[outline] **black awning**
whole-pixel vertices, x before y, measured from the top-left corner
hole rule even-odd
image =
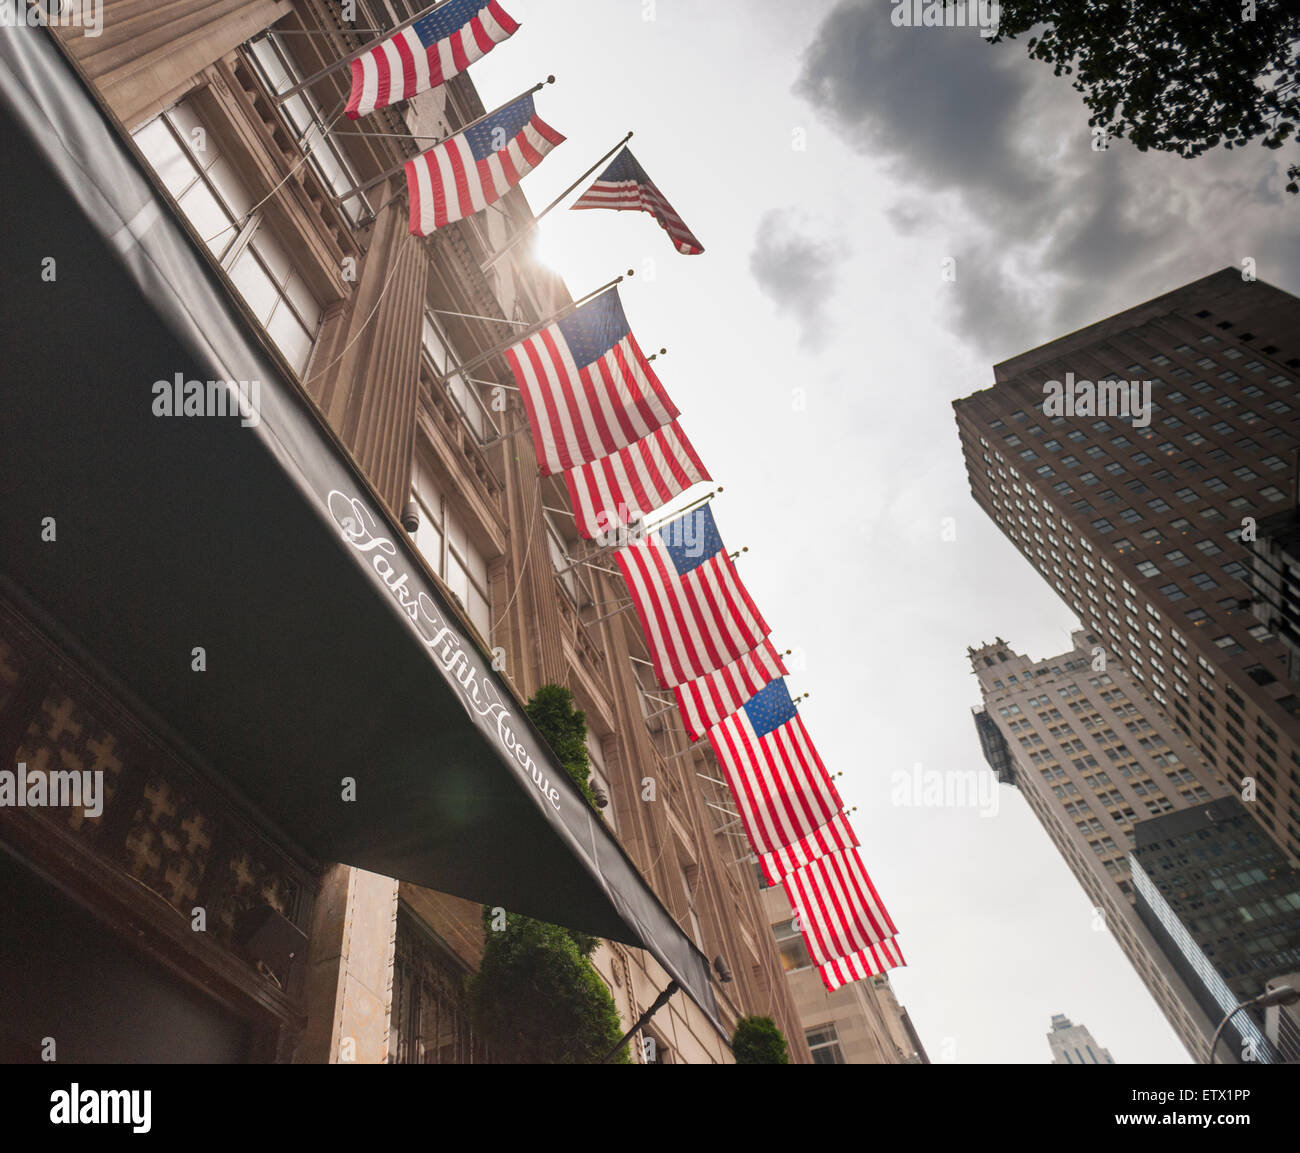
[[[0,386],[0,584],[122,681],[197,758],[248,800],[265,820],[320,861],[337,861],[646,948],[720,1028],[707,960],[684,934],[580,795],[388,521],[313,410],[257,344],[217,278],[44,31],[0,27],[0,197],[4,237],[2,382]],[[154,416],[155,382],[257,381],[257,419]],[[193,648],[205,649],[206,672],[191,671]],[[46,517],[55,517],[56,541],[40,539]],[[355,801],[342,800],[347,777],[355,779]],[[55,280],[41,279],[52,257]]]

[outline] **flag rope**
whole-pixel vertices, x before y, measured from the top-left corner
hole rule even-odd
[[[401,260],[409,233],[404,233],[402,238],[392,259],[392,266],[373,308],[359,327],[356,333],[333,360],[301,382],[305,385],[316,379],[324,372],[331,368],[341,360],[361,336],[370,322],[376,314],[392,282]]]
[[[533,544],[537,533],[530,533],[518,574],[514,582],[514,588],[499,618],[493,623],[491,631],[495,632],[508,615],[523,582],[531,556]],[[528,516],[528,521],[532,520],[542,500],[542,486],[539,480],[536,491],[536,501],[532,510]],[[488,639],[490,645],[492,639],[490,635]],[[546,532],[544,524],[541,531]]]
[[[302,167],[316,147],[324,141],[335,123],[342,114],[346,101],[340,103],[327,126],[319,120],[313,119],[312,128],[321,127],[320,138],[304,149],[303,155],[260,201],[256,203],[235,223],[227,226],[211,237],[203,240],[202,244],[206,247],[226,232],[233,230],[236,235],[244,227],[255,212],[276,195],[288,180]]]

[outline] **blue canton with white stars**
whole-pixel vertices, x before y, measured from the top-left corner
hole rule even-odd
[[[661,542],[670,555],[679,576],[683,576],[706,562],[724,549],[723,543],[708,505],[702,505],[671,522],[659,531]]]
[[[415,23],[413,27],[426,49],[448,37],[466,24],[488,6],[485,0],[451,0]]]
[[[476,161],[484,160],[496,152],[498,143],[503,148],[515,138],[535,115],[533,96],[527,95],[495,112],[480,124],[467,130],[464,134],[467,143]]]
[[[646,174],[629,150],[625,147],[597,179],[603,182],[634,182],[640,184],[648,184],[649,180]]]
[[[790,721],[798,713],[782,677],[772,681],[746,703],[743,708],[756,735],[762,737]]]
[[[629,335],[630,327],[623,311],[617,289],[611,289],[557,322],[576,365],[580,369],[603,357],[608,351]]]

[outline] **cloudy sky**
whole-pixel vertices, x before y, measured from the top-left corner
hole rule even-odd
[[[728,547],[749,546],[742,573],[781,644],[803,657],[791,689],[813,693],[802,714],[850,804],[867,864],[897,924],[909,964],[893,981],[934,1061],[1044,1063],[1052,1013],[1086,1023],[1119,1063],[1187,1061],[1185,1052],[1112,938],[1092,930],[1091,905],[1017,792],[1002,788],[997,813],[893,805],[894,774],[983,766],[969,710],[979,699],[965,647],[1000,636],[1038,659],[1067,649],[1074,616],[970,499],[950,402],[992,384],[991,364],[1218,269],[1253,257],[1261,279],[1300,293],[1300,200],[1282,192],[1287,155],[1253,147],[1188,161],[1113,145],[1096,153],[1081,97],[1016,42],[989,46],[974,30],[893,28],[888,0],[506,0],[523,29],[473,70],[489,108],[553,71],[558,83],[538,96],[539,113],[569,138],[524,185],[531,204],[540,208],[631,128],[635,154],[708,250],[700,257],[679,257],[649,216],[555,212],[542,226],[539,253],[581,294],[634,265],[639,272],[622,297],[641,344],[670,349],[660,372],[706,465],[727,491],[713,506]],[[955,518],[956,540],[942,539],[944,518]]]

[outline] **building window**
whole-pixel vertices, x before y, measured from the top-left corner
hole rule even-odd
[[[466,970],[403,909],[399,909],[394,956],[389,1064],[464,1064],[485,1063],[485,1054],[471,1033],[465,983]]]
[[[473,431],[478,442],[482,443],[499,435],[500,430],[493,417],[484,404],[478,387],[461,373],[448,378],[442,386],[450,396],[465,424]],[[431,311],[426,310],[423,324],[422,341],[423,350],[437,376],[441,376],[458,366],[461,359],[450,342],[445,332]]]
[[[546,531],[549,554],[557,580],[575,607],[585,607],[592,602],[593,598],[586,586],[581,565],[577,565],[570,557],[563,536],[555,526],[551,514],[543,512],[543,518]]]
[[[270,227],[261,207],[254,211],[253,197],[189,101],[181,101],[137,130],[132,136],[155,172],[263,328],[296,372],[301,373],[307,364],[320,320],[321,306]]]
[[[284,119],[293,132],[298,146],[309,153],[309,163],[327,186],[337,195],[342,195],[362,183],[349,161],[326,132],[326,119],[320,106],[306,90],[278,106]],[[281,36],[272,32],[250,44],[250,55],[257,71],[269,91],[276,94],[286,91],[304,78]],[[341,202],[342,211],[354,226],[374,214],[364,194],[359,193]]]
[[[662,1037],[648,1027],[643,1027],[640,1044],[643,1063],[649,1065],[665,1065],[674,1063],[672,1059],[672,1050]]]
[[[815,1064],[846,1064],[839,1041],[836,1027],[833,1021],[806,1031],[805,1037]]]
[[[432,475],[422,464],[416,465],[412,497],[420,509],[420,524],[414,536],[415,545],[429,564],[453,592],[484,639],[489,641],[492,626],[487,557],[471,541],[465,524],[451,508]]]
[[[800,933],[794,926],[793,921],[782,921],[772,926],[783,969],[786,973],[811,968],[813,963],[810,955]]]

